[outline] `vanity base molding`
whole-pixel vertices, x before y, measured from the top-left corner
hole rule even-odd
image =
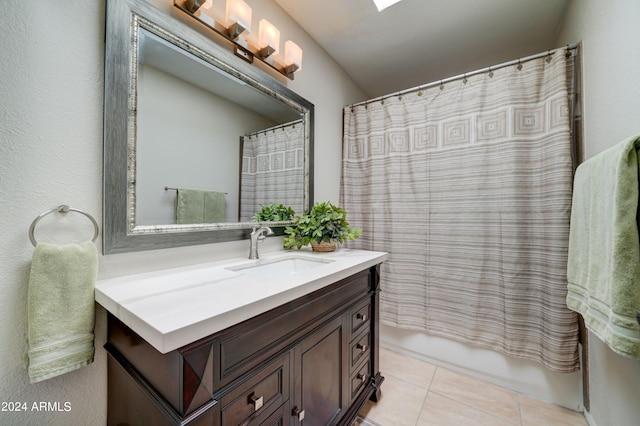
[[[380,386],[384,379],[379,372],[379,264],[276,308],[166,354],[162,354],[110,313],[108,323],[108,341],[105,347],[108,352],[108,425],[275,425],[350,425],[367,399],[377,401],[380,396]]]

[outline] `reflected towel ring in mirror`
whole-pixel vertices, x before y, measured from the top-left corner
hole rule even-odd
[[[91,221],[94,226],[95,231],[93,237],[91,241],[95,242],[99,234],[99,226],[96,220],[89,214],[81,210],[69,207],[68,205],[60,205],[59,207],[51,209],[40,214],[31,224],[29,231],[29,236],[30,240],[34,247],[37,245],[37,241],[34,235],[35,228],[38,223],[41,219],[49,214],[56,212],[63,213],[67,213],[71,211],[79,213],[87,217]]]

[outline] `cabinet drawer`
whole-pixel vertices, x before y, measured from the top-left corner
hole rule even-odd
[[[369,357],[370,353],[371,341],[369,330],[363,334],[353,339],[350,345],[350,370],[349,368],[350,375],[355,370],[360,362]]]
[[[371,375],[370,368],[370,363],[368,359],[351,377],[350,380],[351,393],[350,393],[352,400],[357,397],[358,393],[370,382]]]
[[[360,304],[350,310],[350,327],[352,335],[354,335],[358,332],[364,328],[368,328],[370,323],[371,311],[371,303],[369,298],[362,304]]]
[[[278,408],[264,420],[260,419],[256,419],[255,423],[261,426],[289,426],[291,418],[290,410],[290,406],[289,402],[287,402]]]
[[[245,424],[264,413],[269,413],[275,407],[282,405],[289,397],[289,389],[290,359],[288,352],[240,385],[221,397],[221,424],[231,426]]]

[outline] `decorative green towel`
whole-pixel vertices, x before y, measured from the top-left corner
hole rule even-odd
[[[97,276],[98,258],[96,247],[91,241],[83,244],[57,245],[38,242],[33,255],[29,280],[27,309],[28,335],[28,351],[26,355],[30,382],[34,383],[54,377],[92,363],[94,355],[94,287]]]
[[[568,259],[568,287],[567,304],[569,308],[580,313],[584,317],[587,328],[619,354],[640,360],[640,326],[636,319],[636,312],[640,310],[640,244],[637,220],[639,195],[639,161],[640,137],[636,136],[628,139],[586,161],[578,167],[575,175]]]
[[[220,192],[196,189],[182,188],[178,188],[177,194],[176,211],[176,223],[181,224],[206,223],[219,223],[225,221],[225,197],[224,193]]]

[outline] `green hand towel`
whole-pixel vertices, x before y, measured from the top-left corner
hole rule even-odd
[[[204,212],[203,223],[219,223],[225,221],[225,196],[222,192],[210,191],[204,191]]]
[[[208,223],[217,223],[224,222],[225,216],[225,195],[221,192],[196,189],[182,188],[178,188],[176,208],[176,223],[181,224]]]
[[[640,310],[640,247],[637,217],[639,190],[638,185],[640,137],[633,137],[622,142],[583,163],[577,170],[575,175],[568,259],[568,285],[567,304],[569,308],[580,313],[584,317],[586,326],[615,352],[634,359],[640,359],[640,327],[636,319],[636,312]]]
[[[28,372],[31,383],[42,381],[79,368],[93,362],[94,352],[94,287],[97,276],[98,258],[96,247],[91,241],[83,244],[58,245],[38,243],[33,254],[28,291],[27,319],[28,325]]]

